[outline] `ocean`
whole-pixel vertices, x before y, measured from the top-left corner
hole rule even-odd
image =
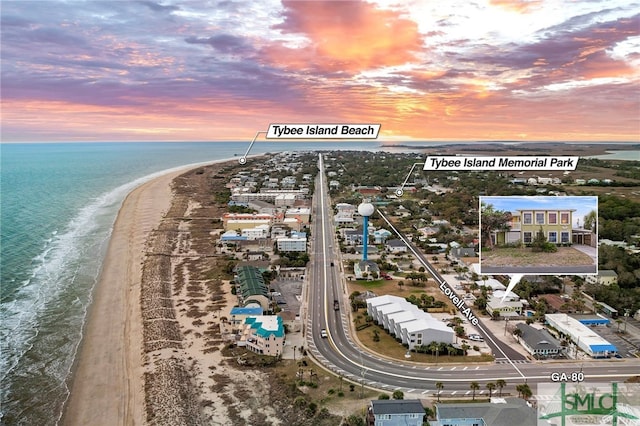
[[[82,336],[85,318],[118,210],[126,195],[135,187],[173,168],[186,165],[243,156],[249,146],[249,142],[197,142],[169,143],[142,142],[138,143],[64,143],[0,144],[0,161],[0,273],[1,281],[0,314],[2,321],[0,328],[0,379],[2,383],[0,406],[0,423],[10,425],[57,425],[69,393],[70,375]],[[378,142],[261,142],[253,145],[250,154],[299,150],[381,150]],[[389,151],[402,152],[407,148],[384,148]]]

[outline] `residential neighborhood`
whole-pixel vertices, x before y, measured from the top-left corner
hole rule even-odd
[[[540,191],[541,186],[581,185],[562,178],[503,178],[505,188],[523,188],[532,204],[513,208],[505,209],[506,220],[483,237],[481,207],[492,202],[499,206],[504,197],[475,197],[441,198],[468,179],[461,173],[418,178],[406,184],[406,195],[400,198],[392,181],[386,185],[362,184],[364,175],[353,172],[348,154],[326,155],[327,186],[331,199],[329,215],[332,227],[325,247],[337,254],[325,265],[343,281],[345,296],[336,296],[331,311],[344,315],[366,351],[387,351],[400,359],[427,364],[499,361],[500,357],[487,338],[503,341],[525,362],[630,359],[639,356],[640,337],[624,336],[611,331],[620,328],[617,309],[585,292],[585,288],[611,288],[619,285],[616,269],[596,268],[599,236],[585,209],[595,209],[595,197],[581,198],[582,208],[558,207],[554,199],[572,200],[566,191]],[[296,347],[303,347],[304,290],[298,286],[316,285],[308,262],[322,262],[309,256],[319,229],[314,193],[314,172],[304,173],[312,156],[287,153],[270,158],[269,174],[261,170],[239,172],[227,183],[229,212],[222,216],[216,239],[216,249],[233,259],[233,282],[238,304],[229,311],[222,333],[236,346],[257,354],[282,358],[296,358]],[[370,424],[455,424],[458,410],[470,411],[464,416],[509,425],[503,413],[510,410],[530,420],[533,410],[516,398],[491,400],[454,409],[454,404],[436,404],[430,408],[408,394],[402,399],[370,400],[365,420]],[[503,272],[491,273],[485,263],[489,257],[482,246],[486,241],[494,251],[501,247],[528,247],[542,237],[545,244],[584,252],[593,273],[552,274],[543,268],[523,275],[515,287],[507,291],[511,277]],[[374,205],[374,215],[366,218],[359,213],[362,202]],[[607,247],[634,252],[636,245],[610,242]],[[322,341],[332,340],[334,331],[323,327],[318,335]],[[476,327],[469,319],[479,317],[487,329]],[[549,199],[554,208],[536,206]],[[448,298],[442,291],[443,285],[452,289]],[[375,161],[387,161],[393,156],[383,155]],[[430,395],[441,399],[442,390]]]

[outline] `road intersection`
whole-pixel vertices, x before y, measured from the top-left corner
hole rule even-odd
[[[534,383],[550,383],[553,373],[569,373],[581,371],[586,381],[595,382],[620,381],[640,373],[640,360],[592,360],[579,363],[573,360],[546,362],[529,362],[518,352],[490,332],[479,318],[477,329],[496,355],[496,363],[438,365],[388,359],[367,350],[353,340],[345,284],[340,273],[341,263],[335,260],[336,245],[327,184],[324,175],[324,166],[321,154],[319,161],[319,172],[313,204],[314,226],[311,248],[311,262],[307,297],[308,313],[305,327],[308,350],[313,357],[326,368],[343,377],[364,386],[387,391],[401,390],[405,393],[427,395],[436,393],[436,382],[445,385],[440,394],[464,395],[469,392],[469,383],[476,380],[484,389],[484,384],[502,379],[507,382],[506,391],[518,384],[528,383],[535,393]],[[405,240],[409,248],[436,280],[440,284],[450,286],[429,263],[410,241]],[[334,310],[333,302],[336,298],[340,304],[340,310]],[[327,338],[321,338],[321,329],[327,329]],[[403,239],[402,235],[387,221],[388,225]]]

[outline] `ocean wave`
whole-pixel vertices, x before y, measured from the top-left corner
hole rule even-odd
[[[32,259],[30,276],[21,284],[10,301],[0,304],[0,315],[3,319],[3,325],[0,329],[3,356],[0,360],[0,379],[3,384],[1,418],[17,416],[32,424],[37,424],[25,419],[24,406],[31,407],[28,415],[40,425],[41,419],[52,419],[52,410],[57,411],[58,422],[62,414],[62,408],[69,395],[67,384],[83,333],[87,311],[91,303],[92,292],[99,278],[102,261],[118,210],[127,194],[140,185],[164,174],[212,163],[208,161],[168,169],[141,177],[102,194],[80,209],[60,232],[54,230],[44,242],[43,250]],[[32,382],[47,384],[48,392],[39,392],[27,387],[14,388],[13,384],[26,375]],[[43,411],[44,418],[33,410]],[[35,380],[37,375],[42,375],[41,380]],[[48,401],[34,401],[40,398]]]

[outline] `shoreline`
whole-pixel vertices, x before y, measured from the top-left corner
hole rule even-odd
[[[134,188],[124,199],[117,215],[102,265],[98,282],[93,290],[92,302],[88,310],[81,340],[68,382],[69,386],[69,395],[63,407],[58,424],[69,425],[85,425],[146,424],[141,303],[142,267],[149,238],[153,230],[159,225],[171,206],[174,198],[172,183],[178,176],[200,167],[234,161],[234,159],[224,159],[187,165],[178,169],[173,169]]]

